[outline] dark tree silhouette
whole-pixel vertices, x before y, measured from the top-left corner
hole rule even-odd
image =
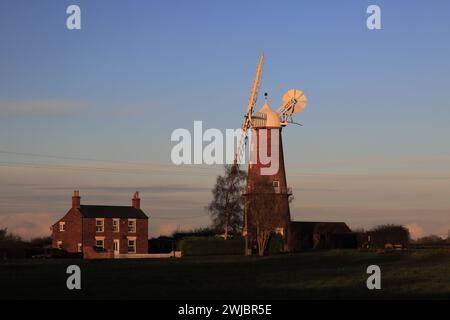
[[[224,232],[225,240],[229,237],[230,232],[234,234],[238,233],[242,227],[243,215],[243,207],[244,201],[241,194],[245,184],[246,177],[246,173],[237,166],[231,165],[225,165],[225,172],[223,176],[219,175],[216,180],[216,183],[212,191],[213,199],[210,204],[206,207],[212,218],[213,222],[213,228]]]

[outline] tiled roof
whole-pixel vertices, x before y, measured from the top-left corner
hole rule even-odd
[[[114,206],[92,205],[81,205],[79,209],[83,217],[90,218],[149,218],[142,210],[129,206]]]

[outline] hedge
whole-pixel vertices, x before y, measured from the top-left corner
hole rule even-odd
[[[219,255],[243,255],[245,250],[245,242],[243,238],[238,238],[223,240],[225,239],[214,237],[187,237],[182,240],[180,245],[183,256],[196,256]]]

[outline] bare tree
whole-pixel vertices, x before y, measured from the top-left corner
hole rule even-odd
[[[213,199],[210,204],[206,207],[212,218],[213,222],[213,227],[218,230],[223,230],[225,239],[229,237],[230,232],[235,234],[242,228],[243,204],[244,202],[241,193],[245,183],[246,175],[245,171],[240,170],[238,166],[232,165],[225,165],[225,172],[223,176],[219,175],[217,178],[216,183],[212,191],[213,195]]]
[[[268,242],[271,236],[277,227],[280,221],[278,216],[274,214],[277,204],[276,194],[269,180],[262,175],[251,188],[251,192],[247,193],[247,217],[249,233],[250,238],[253,234],[256,239],[258,247],[258,254],[262,257],[265,253]]]

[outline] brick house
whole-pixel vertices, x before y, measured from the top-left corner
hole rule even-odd
[[[78,191],[74,191],[72,199],[72,208],[67,212],[65,216],[52,225],[52,247],[64,250],[70,253],[83,253],[83,258],[111,258],[120,256],[125,257],[133,255],[144,254],[148,254],[148,216],[140,209],[140,200],[138,191],[134,194],[131,206],[81,205],[81,199]]]

